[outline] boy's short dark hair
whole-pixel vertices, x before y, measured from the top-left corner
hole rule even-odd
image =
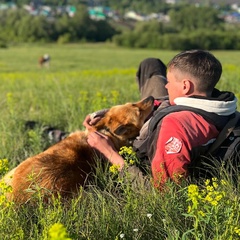
[[[178,54],[168,63],[167,67],[168,69],[173,68],[175,68],[183,72],[189,73],[190,74],[195,78],[199,80],[198,89],[199,91],[206,92],[212,91],[216,85],[220,78],[222,73],[222,66],[220,62],[214,55],[209,52],[205,50],[188,50],[190,51],[185,51]]]

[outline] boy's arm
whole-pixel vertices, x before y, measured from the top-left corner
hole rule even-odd
[[[187,173],[187,167],[190,163],[189,143],[186,136],[183,128],[176,119],[172,119],[171,117],[165,117],[162,122],[157,141],[156,146],[156,151],[151,163],[151,167],[154,181],[154,185],[159,188],[163,186],[168,179],[172,179],[173,181],[178,182],[182,177],[186,177]]]

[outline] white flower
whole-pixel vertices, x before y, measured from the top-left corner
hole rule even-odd
[[[138,232],[138,229],[136,228],[132,230],[135,232]]]
[[[167,224],[165,223],[167,223],[166,219],[162,219],[162,221],[164,225],[164,229],[165,229]]]
[[[120,233],[120,237],[121,239],[124,238],[125,234],[122,233],[121,235]]]
[[[152,214],[148,213],[147,216],[150,220],[151,216],[152,218]]]

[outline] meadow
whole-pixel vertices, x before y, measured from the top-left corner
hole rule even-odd
[[[138,100],[139,96],[138,88],[135,79],[135,74],[141,60],[147,57],[156,57],[167,63],[177,52],[172,51],[119,48],[110,44],[73,44],[69,45],[30,45],[12,46],[6,49],[0,49],[0,176],[26,158],[42,151],[47,144],[41,135],[42,126],[53,126],[68,132],[83,128],[82,123],[87,114],[100,109],[107,108],[113,105]],[[37,205],[33,207],[27,205],[19,207],[5,199],[3,193],[9,190],[1,182],[0,189],[0,239],[95,239],[166,239],[170,240],[183,239],[240,239],[240,222],[239,187],[235,187],[230,178],[223,170],[220,182],[213,178],[213,186],[207,180],[201,187],[184,183],[180,186],[168,182],[168,191],[163,194],[154,189],[133,189],[131,185],[123,183],[107,169],[99,169],[94,181],[87,191],[80,189],[79,196],[66,204],[61,204],[60,199],[55,199],[52,204],[46,205],[41,200],[41,196],[37,196]],[[223,68],[222,78],[217,87],[222,90],[233,91],[240,99],[240,51],[213,51],[214,55],[222,62]],[[46,52],[51,56],[50,68],[39,68],[38,63],[38,58]],[[37,128],[30,130],[25,128],[25,123],[30,120],[36,121],[40,124]]]

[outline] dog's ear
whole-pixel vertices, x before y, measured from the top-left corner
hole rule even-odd
[[[93,119],[97,117],[102,118],[106,115],[105,114],[110,110],[108,109],[101,109],[103,110],[99,110],[90,114],[91,118]]]
[[[114,134],[119,135],[124,135],[128,130],[128,129],[125,125],[122,125],[118,126],[118,128],[114,130]]]

